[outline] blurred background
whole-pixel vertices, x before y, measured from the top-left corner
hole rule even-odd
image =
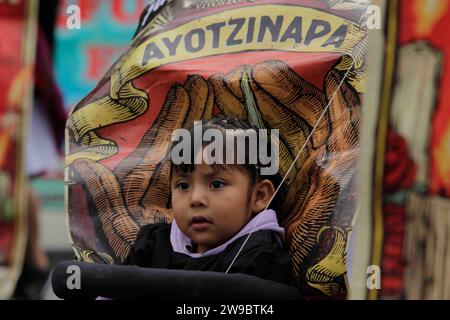
[[[71,109],[91,91],[115,60],[127,49],[138,24],[139,18],[148,1],[142,0],[38,0],[22,1],[0,1],[0,30],[3,40],[0,44],[0,87],[2,92],[10,92],[0,99],[0,116],[2,123],[0,136],[0,299],[11,295],[15,299],[55,299],[47,282],[50,269],[59,261],[75,258],[67,234],[64,201],[64,129],[67,116]],[[18,218],[18,212],[26,211],[27,217]],[[21,250],[27,252],[22,258]],[[17,280],[17,285],[14,291],[14,284]]]

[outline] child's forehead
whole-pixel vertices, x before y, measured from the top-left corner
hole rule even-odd
[[[238,165],[216,164],[210,164],[212,165],[204,164],[196,164],[185,168],[188,170],[184,170],[180,167],[177,167],[177,169],[173,171],[173,176],[189,176],[193,174],[198,174],[202,175],[209,176],[220,174],[229,174],[243,172],[243,170],[238,170],[240,169]]]

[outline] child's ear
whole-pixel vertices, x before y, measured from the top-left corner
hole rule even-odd
[[[268,206],[270,201],[275,193],[275,188],[272,182],[268,178],[260,181],[256,182],[253,192],[253,200],[252,209],[254,215],[264,210]]]

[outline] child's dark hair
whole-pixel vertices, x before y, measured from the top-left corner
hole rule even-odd
[[[229,118],[222,116],[218,116],[210,120],[202,122],[202,137],[208,129],[218,129],[224,136],[227,129],[237,130],[241,129],[245,131],[249,130],[253,130],[256,132],[257,142],[257,163],[253,165],[249,159],[249,152],[247,152],[250,147],[248,139],[245,139],[245,163],[235,165],[239,168],[244,170],[249,176],[251,185],[252,185],[261,179],[267,179],[271,181],[276,189],[281,182],[281,178],[278,172],[273,175],[261,175],[261,168],[269,166],[261,164],[259,157],[259,147],[266,143],[267,150],[272,152],[271,145],[271,139],[267,138],[263,138],[258,134],[259,130],[257,127],[250,124],[244,120],[236,118]],[[183,163],[179,164],[175,164],[171,161],[171,172],[183,173],[187,173],[195,170],[194,160],[195,156],[194,143],[191,143],[191,158],[188,164]],[[270,208],[276,210],[279,208],[280,196],[275,196],[269,207]],[[195,127],[193,126],[187,128],[192,138],[194,135],[194,131]],[[170,147],[169,152],[176,146],[178,142],[174,142]],[[211,166],[223,168],[224,164],[214,164]],[[203,148],[212,142],[202,142]]]

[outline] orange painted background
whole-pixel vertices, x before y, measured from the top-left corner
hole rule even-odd
[[[439,97],[438,98],[432,120],[432,131],[430,135],[429,149],[430,163],[429,191],[434,194],[450,197],[450,31],[450,0],[413,0],[413,4],[408,1],[403,1],[402,4],[400,21],[401,21],[399,41],[401,45],[415,41],[424,40],[431,44],[436,49],[441,51],[444,57]]]

